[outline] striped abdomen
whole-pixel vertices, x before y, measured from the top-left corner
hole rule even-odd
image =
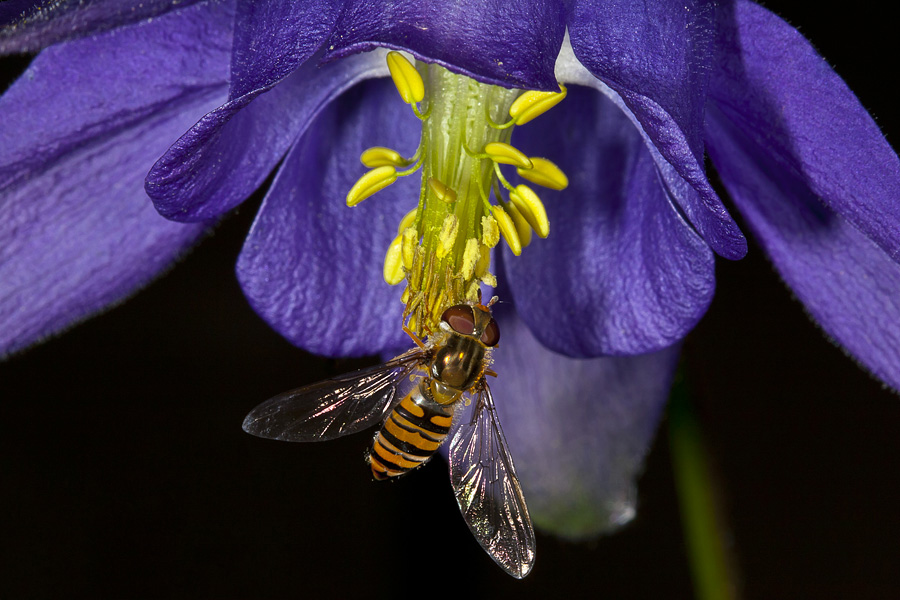
[[[369,459],[374,477],[379,480],[402,475],[426,462],[437,450],[449,433],[453,414],[453,406],[440,404],[426,397],[422,390],[427,388],[428,379],[425,378],[394,408],[375,438]]]

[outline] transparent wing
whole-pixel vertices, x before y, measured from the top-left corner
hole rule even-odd
[[[477,395],[472,419],[459,425],[452,439],[450,449],[450,473],[452,486],[466,523],[485,551],[512,576],[520,579],[529,573],[533,565],[535,553],[535,538],[532,524],[504,435],[499,423],[490,390],[486,384]]]
[[[280,394],[254,408],[243,421],[243,431],[264,438],[295,442],[328,440],[363,430],[380,422],[396,402],[402,399],[403,384],[423,361],[424,353],[422,349],[416,348],[381,365],[363,369]]]

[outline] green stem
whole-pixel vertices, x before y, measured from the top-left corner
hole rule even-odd
[[[709,464],[699,424],[696,418],[683,378],[680,374],[674,387],[669,412],[669,432],[673,469],[679,501],[683,528],[696,596],[700,600],[734,600],[738,597],[734,574],[733,562],[723,535],[724,531],[722,514],[717,499],[715,480]]]

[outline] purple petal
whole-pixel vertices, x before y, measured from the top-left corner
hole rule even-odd
[[[0,130],[0,185],[10,185],[15,177],[28,177],[54,160],[107,132],[127,128],[176,104],[203,102],[219,96],[227,80],[233,14],[226,4],[212,7],[202,6],[158,19],[150,24],[135,26],[47,50],[34,60],[29,69],[4,96],[3,126]]]
[[[456,0],[449,2],[442,0],[347,0],[330,39],[326,60],[381,46],[408,51],[422,60],[433,62],[486,83],[510,87],[558,90],[554,69],[554,63],[564,36],[565,28],[565,3],[561,0],[531,0],[512,3],[502,0]]]
[[[797,172],[785,171],[766,147],[760,147],[742,128],[716,109],[710,108],[707,127],[710,155],[727,189],[781,275],[818,323],[857,359],[881,379],[896,389],[900,389],[900,316],[900,266],[869,238],[837,214],[828,209]]]
[[[58,0],[47,2],[13,0],[0,6],[0,54],[32,52],[53,44],[83,36],[95,34],[188,7],[199,0]]]
[[[675,177],[680,176],[694,188],[696,195],[676,195],[675,199],[692,224],[715,251],[725,258],[738,259],[746,254],[746,241],[706,178],[703,163],[702,123],[714,30],[714,9],[711,4],[703,1],[638,3],[630,0],[577,0],[569,24],[572,47],[578,60],[593,74],[613,90],[640,124],[641,131],[660,154],[654,156],[668,186],[676,186]]]
[[[719,45],[721,57],[711,81],[711,97],[727,119],[735,123],[754,145],[765,150],[780,171],[790,172],[802,179],[803,185],[822,202],[870,238],[896,261],[900,259],[900,162],[872,119],[848,87],[797,31],[769,11],[751,2],[727,2],[722,8]]]
[[[296,2],[280,0],[238,0],[232,67],[231,100],[252,92],[270,88],[299,67],[316,52],[329,35],[341,4],[340,0],[331,0],[316,2]]]
[[[26,72],[0,100],[0,111],[4,116],[0,142],[0,353],[15,351],[127,296],[171,263],[204,230],[202,225],[183,226],[159,218],[142,190],[143,177],[155,157],[199,115],[225,97],[229,52],[215,43],[230,32],[231,15],[218,6],[194,8],[163,17],[150,24],[123,29],[51,48],[37,57]]]
[[[181,221],[200,221],[218,217],[238,205],[264,181],[287,150],[298,138],[321,109],[342,92],[361,80],[388,75],[383,51],[347,58],[319,68],[314,57],[267,93],[252,92],[230,101],[206,115],[165,153],[153,167],[146,179],[146,189],[160,213],[170,219]]]
[[[400,322],[402,286],[389,287],[382,278],[383,257],[403,215],[416,206],[420,182],[417,176],[403,178],[358,206],[347,208],[345,194],[365,169],[357,161],[362,150],[374,144],[386,145],[411,156],[417,146],[420,128],[419,122],[399,100],[389,80],[365,82],[340,97],[320,114],[286,158],[245,243],[237,265],[238,278],[253,308],[273,327],[293,343],[319,354],[340,356],[374,354],[386,348],[408,347]]]
[[[490,381],[498,413],[532,518],[538,527],[566,538],[581,539],[595,536],[627,523],[636,512],[636,481],[661,419],[679,354],[678,346],[639,356],[590,359],[570,359],[550,351],[539,343],[520,319],[504,314],[502,305],[496,309],[502,330],[502,340],[495,353],[492,367],[499,375]]]
[[[656,167],[641,136],[619,109],[603,95],[574,85],[565,103],[549,115],[516,129],[514,142],[528,154],[551,157],[570,175],[570,187],[561,192],[540,190],[552,228],[548,239],[535,239],[519,258],[505,253],[503,263],[518,312],[543,344],[568,356],[591,357],[606,354],[636,354],[664,348],[681,339],[706,311],[714,290],[714,260],[710,250],[673,207],[657,175]]]

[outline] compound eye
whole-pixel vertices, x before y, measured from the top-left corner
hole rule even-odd
[[[440,320],[445,322],[457,333],[465,335],[472,335],[475,330],[475,322],[473,310],[470,305],[456,305],[445,310]]]
[[[481,342],[486,346],[491,347],[496,346],[500,338],[499,328],[497,323],[492,317],[488,324],[485,328],[481,336]]]

